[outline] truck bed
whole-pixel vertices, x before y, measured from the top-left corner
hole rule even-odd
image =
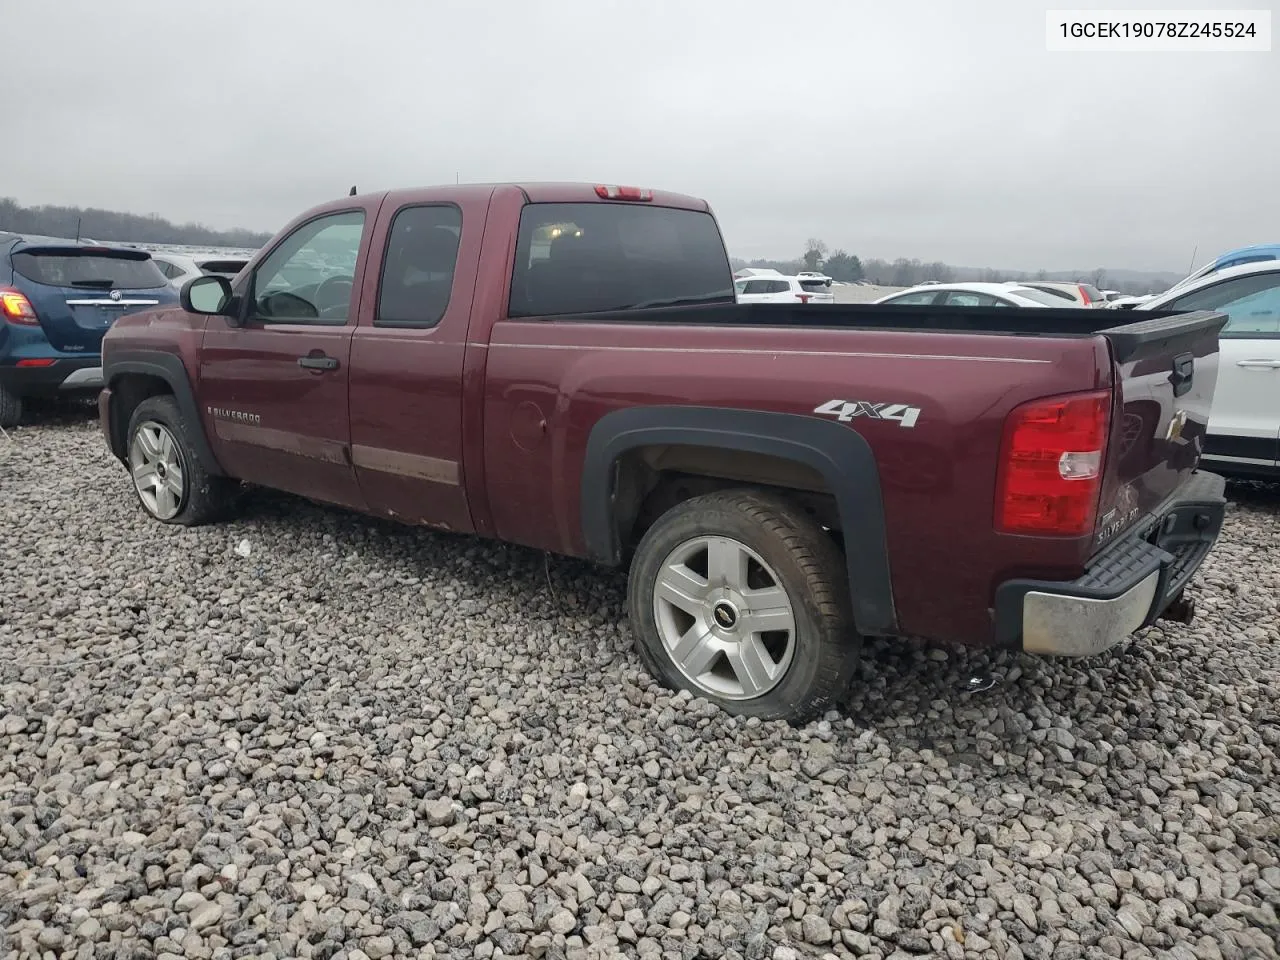
[[[806,304],[727,304],[683,305],[580,314],[553,318],[556,322],[742,326],[878,330],[902,332],[955,333],[1049,337],[1083,337],[1104,334],[1117,350],[1119,361],[1136,346],[1174,336],[1195,335],[1223,324],[1221,315],[1210,312],[1146,311],[1140,319],[1126,322],[1133,314],[1078,308],[1010,308],[857,304],[812,305]]]

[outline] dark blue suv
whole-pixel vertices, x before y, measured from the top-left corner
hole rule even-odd
[[[101,387],[100,345],[103,336],[118,316],[159,305],[177,302],[178,296],[147,252],[129,248],[0,232],[0,426],[14,426],[20,420],[25,397],[96,393]]]

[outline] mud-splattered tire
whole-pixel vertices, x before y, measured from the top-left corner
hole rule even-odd
[[[155,396],[143,400],[133,412],[128,426],[126,453],[127,463],[140,504],[151,517],[165,523],[193,526],[209,523],[225,517],[234,503],[238,487],[235,481],[208,473],[190,441],[192,427],[186,423],[176,402],[171,396]]]
[[[779,496],[751,490],[732,490],[693,497],[666,511],[645,533],[632,560],[627,601],[638,650],[647,669],[663,684],[714,701],[731,713],[801,723],[830,709],[847,689],[861,642],[852,627],[845,560],[830,536],[808,514]]]
[[[20,423],[23,412],[23,403],[21,398],[0,386],[0,427],[7,428],[15,427]]]

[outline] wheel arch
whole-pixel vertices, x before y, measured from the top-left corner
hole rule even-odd
[[[123,462],[127,457],[127,434],[129,419],[139,403],[151,396],[167,393],[173,397],[189,430],[191,442],[206,471],[215,476],[225,475],[208,442],[188,374],[181,358],[173,354],[157,351],[127,351],[113,355],[104,367],[104,383],[111,394],[109,413],[110,445],[113,454]]]
[[[580,489],[582,536],[590,558],[613,566],[622,562],[624,543],[619,528],[619,482],[627,483],[619,469],[628,453],[647,447],[665,445],[700,447],[762,456],[794,464],[821,477],[836,506],[847,545],[845,556],[855,626],[864,635],[891,635],[897,632],[879,474],[873,452],[863,436],[847,425],[794,414],[721,408],[663,406],[626,408],[606,414],[593,426],[587,441]]]

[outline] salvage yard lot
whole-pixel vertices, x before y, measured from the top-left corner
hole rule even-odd
[[[738,720],[652,684],[629,647],[622,576],[516,548],[397,527],[255,491],[237,523],[189,531],[149,522],[87,414],[43,414],[0,448],[0,954],[69,956],[95,940],[101,956],[629,956],[686,958],[819,956],[1078,957],[1276,957],[1280,927],[1280,489],[1233,486],[1225,533],[1199,575],[1199,618],[1189,627],[1163,623],[1120,651],[1087,664],[980,655],[902,643],[871,643],[844,709],[801,729]],[[966,692],[972,673],[996,676],[992,690]]]

